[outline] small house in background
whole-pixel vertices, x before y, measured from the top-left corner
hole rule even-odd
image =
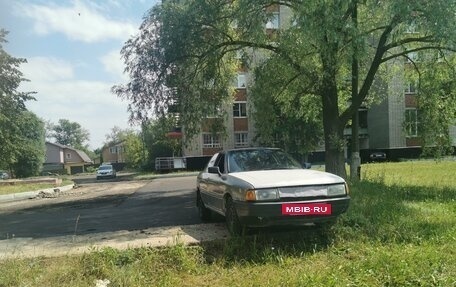
[[[63,173],[72,174],[82,173],[85,172],[87,166],[89,166],[93,164],[92,160],[89,157],[85,152],[77,149],[56,143],[46,142],[46,155],[45,162],[43,166],[43,172]]]
[[[118,143],[113,143],[106,145],[102,148],[102,158],[103,162],[108,162],[112,164],[117,171],[123,170],[124,166],[125,168],[126,161],[125,146],[125,142],[116,142]]]

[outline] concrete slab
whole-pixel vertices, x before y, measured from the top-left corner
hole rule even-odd
[[[63,192],[70,190],[74,188],[74,185],[67,185],[65,186],[53,188],[43,189],[32,191],[16,193],[8,194],[4,195],[0,195],[0,202],[8,202],[35,198],[41,195],[46,196],[46,195],[51,196],[56,193]]]
[[[178,244],[192,244],[219,239],[224,239],[230,237],[224,223],[211,223],[204,224],[150,228],[144,230],[107,232],[87,235],[62,236],[42,239],[24,238],[13,238],[4,240],[0,240],[0,260],[11,258],[52,257],[63,256],[67,255],[82,254],[106,247],[110,247],[118,249],[123,249],[143,247],[151,247],[170,246]]]

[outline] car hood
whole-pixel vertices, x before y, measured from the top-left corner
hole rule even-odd
[[[250,184],[255,188],[265,188],[287,186],[318,185],[341,183],[345,181],[339,176],[329,173],[305,169],[288,169],[286,170],[268,170],[230,173],[230,176],[244,181]]]

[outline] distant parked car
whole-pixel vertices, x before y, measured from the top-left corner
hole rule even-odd
[[[0,171],[0,178],[1,180],[5,180],[10,178],[9,174],[5,171]]]
[[[371,153],[369,157],[371,161],[386,161],[387,158],[386,153],[382,152],[373,152],[375,153]]]
[[[110,165],[104,164],[106,165],[102,165],[98,168],[96,178],[98,180],[104,178],[116,178],[116,172],[112,165]]]
[[[233,234],[240,234],[245,227],[262,227],[278,225],[305,225],[310,224],[321,225],[332,224],[338,216],[347,210],[350,200],[347,184],[341,177],[329,173],[305,169],[289,155],[280,149],[268,148],[248,148],[223,151],[216,154],[212,157],[207,166],[197,177],[197,206],[201,219],[207,220],[213,211],[225,216],[228,229]]]

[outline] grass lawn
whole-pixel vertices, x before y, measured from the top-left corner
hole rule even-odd
[[[43,189],[53,188],[54,186],[53,184],[45,183],[29,183],[23,184],[17,183],[13,185],[0,185],[0,195],[32,191]],[[73,184],[73,181],[63,179],[61,186],[63,186]]]
[[[120,251],[112,249],[95,250],[84,255],[67,257],[6,260],[0,261],[0,286],[95,286],[95,280],[108,279],[111,283],[107,286],[456,286],[456,162],[428,162],[371,164],[362,166],[362,181],[351,186],[352,203],[348,213],[341,217],[337,225],[328,231],[302,229],[298,231],[271,233],[266,231],[243,238],[235,238],[193,246],[180,245],[163,248],[143,248]]]

